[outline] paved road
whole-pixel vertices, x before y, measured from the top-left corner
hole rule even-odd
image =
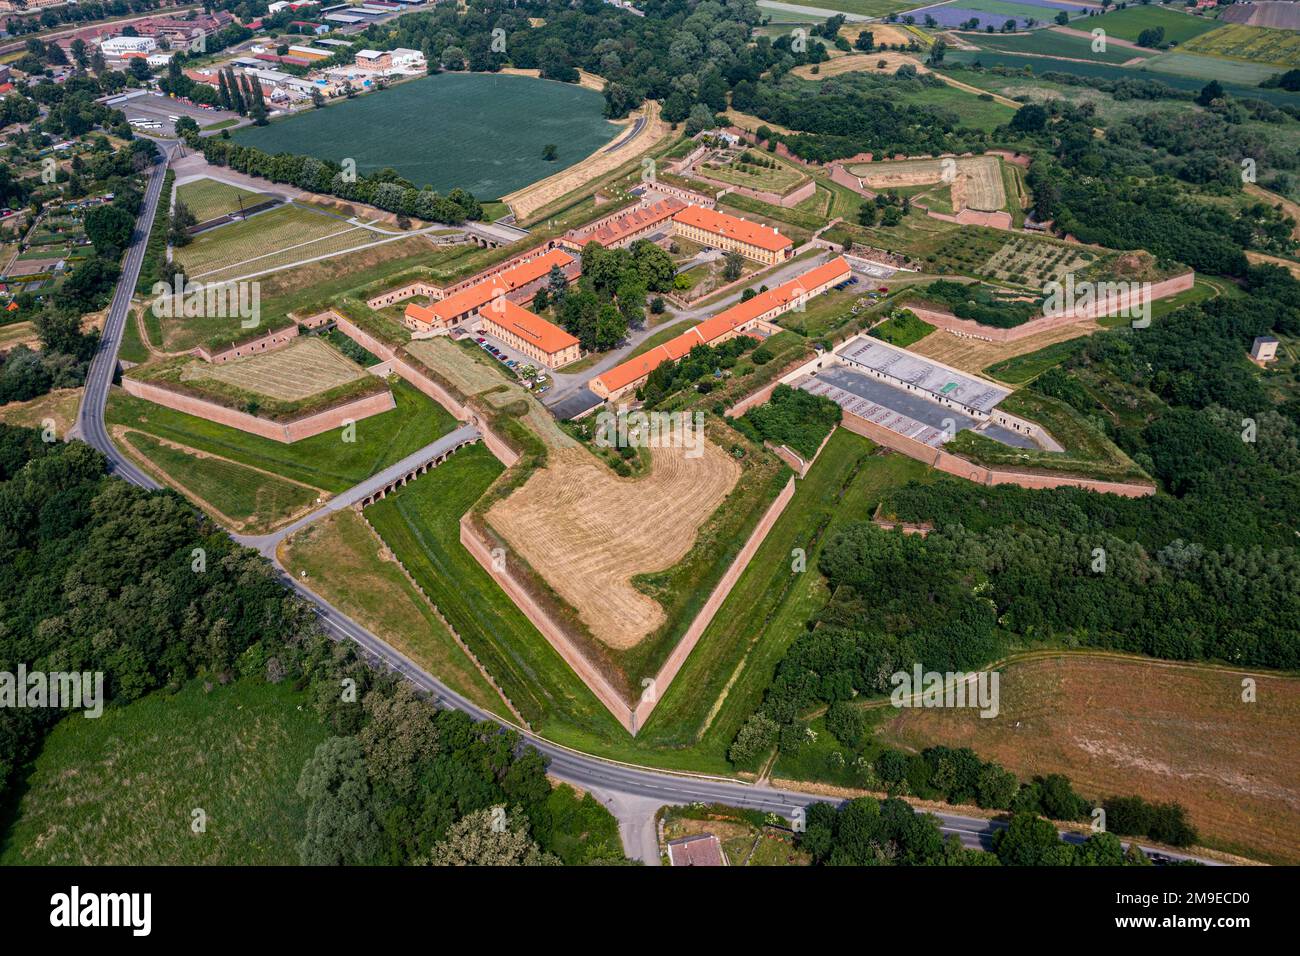
[[[242,545],[253,548],[274,561],[276,549],[281,541],[314,521],[349,507],[420,467],[463,444],[479,437],[481,433],[472,424],[465,424],[331,499],[319,508],[278,530],[268,534],[255,536],[232,534],[232,538]]]
[[[794,817],[800,809],[832,798],[741,783],[727,778],[679,774],[623,764],[572,750],[520,729],[526,740],[548,758],[551,775],[599,795],[618,813],[627,851],[644,860],[648,851],[650,818],[657,807],[695,802],[716,802]],[[143,204],[110,308],[97,356],[93,360],[73,437],[79,437],[106,455],[114,474],[142,487],[155,488],[159,485],[129,461],[113,444],[104,425],[103,414],[130,303],[141,266],[149,228],[160,197],[166,164],[159,163],[151,170]],[[439,706],[458,708],[476,719],[503,721],[464,698],[352,620],[300,581],[294,580],[276,563],[282,580],[313,606],[323,629],[335,639],[353,641],[371,661],[387,666],[430,694]],[[965,846],[986,848],[999,824],[982,819],[936,812],[942,832],[957,835]],[[1064,834],[1069,841],[1081,839],[1074,834]]]

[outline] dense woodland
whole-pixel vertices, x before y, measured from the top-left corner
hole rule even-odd
[[[307,825],[299,846],[303,864],[495,863],[520,864],[619,862],[623,857],[600,805],[551,790],[542,756],[493,723],[476,724],[461,712],[439,711],[405,683],[373,670],[358,658],[351,643],[336,644],[323,637],[308,607],[288,593],[263,558],[237,545],[174,492],[149,492],[107,476],[104,458],[86,444],[45,443],[38,432],[0,425],[0,592],[9,596],[0,605],[0,671],[15,672],[20,661],[31,670],[103,671],[110,706],[123,706],[149,693],[173,693],[196,675],[218,683],[241,678],[291,683],[308,694],[317,716],[333,732],[303,768],[298,789],[307,804]],[[0,708],[0,805],[15,798],[15,786],[46,732],[65,712],[44,708]]]

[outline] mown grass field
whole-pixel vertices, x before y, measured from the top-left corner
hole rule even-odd
[[[988,375],[1002,382],[1014,385],[1025,385],[1047,370],[1060,364],[1082,349],[1086,340],[1081,337],[1052,344],[1040,350],[1011,358],[991,365],[984,370]]]
[[[1216,56],[1188,53],[1186,47],[1179,47],[1177,52],[1163,53],[1144,62],[1139,68],[1145,72],[1176,75],[1206,82],[1211,80],[1247,86],[1254,86],[1281,71],[1282,67],[1263,63],[1221,58]]]
[[[428,602],[418,593],[363,518],[349,508],[300,530],[282,546],[280,558],[293,576],[328,598],[339,609],[435,675],[454,690],[487,709],[509,719],[509,712],[499,695],[466,654]]]
[[[176,198],[186,205],[200,223],[264,202],[269,197],[234,185],[205,177],[184,184],[176,188]]]
[[[215,509],[217,516],[233,520],[239,525],[235,530],[257,532],[269,530],[310,507],[319,497],[318,490],[283,480],[233,462],[195,454],[158,441],[154,436],[128,431],[124,440],[136,454],[153,465],[172,482],[191,494],[207,510]]]
[[[196,362],[186,367],[181,379],[188,381],[210,380],[223,383],[238,389],[287,402],[293,402],[334,389],[366,377],[367,373],[359,366],[323,340],[315,337],[304,337],[283,348],[219,364]]]
[[[188,245],[176,251],[175,258],[189,280],[221,281],[262,271],[282,263],[277,254],[287,252],[300,260],[336,251],[380,238],[377,234],[350,224],[341,217],[289,203],[239,222],[227,224],[200,234]]]
[[[504,469],[482,444],[459,450],[445,463],[365,510],[377,532],[495,679],[511,702],[536,729],[547,733],[555,723],[589,728],[600,738],[612,742],[627,734],[460,542],[460,520]]]
[[[0,865],[296,865],[306,809],[294,791],[303,764],[328,733],[307,705],[307,698],[285,683],[273,686],[251,679],[206,690],[198,679],[173,696],[156,693],[93,719],[71,714],[53,729],[39,754],[0,855]],[[206,813],[206,832],[194,833],[190,827],[196,808]]]
[[[393,380],[392,389],[397,408],[355,423],[355,442],[344,442],[341,428],[287,445],[134,398],[115,388],[111,391],[106,416],[107,424],[127,426],[171,442],[268,471],[334,493],[341,492],[453,430],[456,421],[444,410],[403,381]]]
[[[1164,29],[1164,41],[1180,44],[1185,43],[1193,38],[1220,28],[1219,22],[1210,18],[1195,16],[1152,5],[1145,6],[1133,4],[1125,8],[1086,19],[1086,26],[1089,31],[1099,28],[1104,29],[1108,35],[1136,43],[1143,30],[1159,27]]]

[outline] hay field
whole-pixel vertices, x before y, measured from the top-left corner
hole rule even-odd
[[[706,441],[703,455],[691,459],[684,448],[654,448],[650,473],[636,480],[619,478],[583,448],[554,453],[546,468],[535,473],[522,487],[487,511],[486,520],[576,611],[595,637],[615,649],[631,648],[666,621],[661,605],[632,586],[634,576],[665,570],[683,559],[694,544],[698,530],[722,503],[740,478],[741,466],[716,445]]]
[[[990,212],[1004,210],[1006,199],[998,158],[989,156],[955,158],[955,177],[952,182],[952,207],[956,213],[965,208]],[[943,182],[945,164],[943,159],[923,159],[892,161],[856,165],[848,168],[849,172],[860,177],[869,188],[876,190],[901,189]]]
[[[939,743],[953,747],[969,746],[983,758],[999,762],[1021,777],[1058,772],[1067,774],[1086,798],[1137,794],[1153,800],[1184,803],[1203,844],[1274,862],[1300,863],[1300,745],[1294,731],[1300,716],[1300,679],[1257,675],[1257,703],[1242,703],[1242,671],[1096,654],[1044,654],[1038,659],[1008,664],[1002,671],[1000,716],[982,720],[971,710],[905,709],[882,726],[884,740],[917,748]]]
[[[182,381],[198,381],[213,380],[282,401],[297,401],[365,377],[367,373],[356,364],[320,339],[312,337],[303,339],[281,349],[219,364],[197,362],[187,367],[181,374]]]

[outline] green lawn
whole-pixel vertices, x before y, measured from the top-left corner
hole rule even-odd
[[[1182,43],[1222,26],[1216,20],[1187,14],[1152,5],[1143,6],[1134,4],[1124,9],[1089,18],[1086,22],[1087,30],[1104,29],[1108,35],[1135,42],[1143,30],[1156,27],[1164,28],[1164,42]]]
[[[1132,47],[1108,44],[1104,51],[1094,51],[1092,39],[1045,29],[1022,34],[992,34],[969,38],[981,48],[1019,54],[1029,54],[1121,64],[1137,57],[1152,56],[1154,51],[1136,50]],[[1043,64],[1043,70],[1050,69],[1050,64]]]
[[[259,468],[335,493],[345,490],[454,429],[456,423],[450,414],[405,382],[394,379],[391,384],[397,408],[355,423],[355,442],[345,442],[342,428],[288,444],[274,441],[138,399],[114,388],[111,392],[105,421],[110,425],[126,425],[170,441]]]
[[[1027,389],[1022,389],[1005,398],[998,408],[1042,425],[1065,450],[1060,452],[1011,447],[970,431],[962,431],[945,447],[953,453],[991,467],[1024,468],[1058,472],[1109,481],[1146,481],[1150,480],[1134,462],[1106,436],[1064,401],[1042,395]]]
[[[871,330],[871,335],[890,344],[903,347],[913,344],[928,335],[935,327],[917,317],[908,310],[886,320]]]
[[[300,485],[281,480],[242,465],[214,458],[199,458],[190,453],[164,444],[151,436],[132,432],[125,437],[131,447],[183,487],[230,519],[251,524],[240,530],[267,531],[314,503],[318,492]]]
[[[504,469],[482,444],[459,451],[442,465],[365,510],[369,521],[456,631],[478,657],[516,707],[535,728],[546,733],[554,722],[586,728],[610,744],[627,734],[460,542],[459,521]]]
[[[185,183],[176,189],[177,199],[185,204],[200,223],[258,204],[268,198],[261,194],[207,177]]]
[[[305,826],[305,808],[294,790],[304,762],[330,733],[316,718],[305,695],[293,691],[288,683],[270,685],[251,679],[205,691],[202,680],[193,681],[173,696],[156,693],[123,707],[108,708],[98,720],[70,714],[51,731],[38,756],[0,855],[0,865],[292,865],[298,862],[296,846]],[[196,808],[206,813],[206,832],[193,833],[191,825]]]

